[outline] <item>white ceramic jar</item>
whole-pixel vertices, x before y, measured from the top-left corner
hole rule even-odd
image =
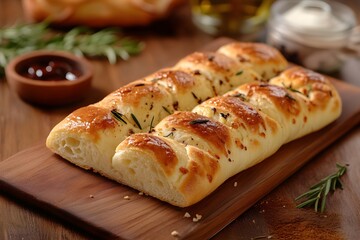
[[[338,70],[342,63],[343,51],[357,40],[359,33],[356,33],[356,18],[352,10],[347,6],[338,2],[333,1],[315,0],[279,0],[272,5],[271,14],[268,25],[267,43],[276,47],[291,61],[317,71],[330,73]]]

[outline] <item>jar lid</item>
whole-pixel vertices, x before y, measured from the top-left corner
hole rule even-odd
[[[338,2],[318,0],[304,0],[299,2],[298,0],[279,0],[272,6],[270,25],[282,34],[294,41],[296,41],[308,46],[324,48],[338,48],[346,45],[352,29],[356,26],[356,19],[352,10],[348,7]]]

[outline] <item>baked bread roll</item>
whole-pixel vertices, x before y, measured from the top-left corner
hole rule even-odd
[[[152,131],[153,127],[168,115],[176,111],[189,111],[198,104],[217,95],[222,94],[246,82],[260,80],[264,70],[269,68],[264,60],[257,69],[258,73],[239,62],[221,53],[206,53],[196,52],[180,60],[174,67],[161,70],[144,78],[133,82],[113,92],[97,103],[76,110],[54,127],[47,138],[46,144],[49,149],[82,168],[89,169],[112,178],[117,175],[112,166],[112,158],[118,144],[131,134]],[[274,59],[284,59],[279,52]],[[268,46],[268,51],[277,51]],[[256,48],[259,45],[254,43],[252,47]]]
[[[282,72],[284,68],[286,68],[288,64],[284,58],[278,57],[278,53],[276,49],[269,49],[268,45],[259,43],[254,47],[252,43],[244,42],[233,42],[235,43],[228,44],[220,48],[219,48],[218,52],[222,53],[230,57],[260,73],[261,71],[261,77],[266,81]],[[266,64],[266,68],[264,68],[264,63]]]
[[[22,0],[24,12],[28,19],[34,21],[42,21],[46,20],[58,25],[66,26],[83,25],[93,27],[120,26],[125,26],[146,25],[167,15],[176,7],[185,2],[184,0]]]
[[[325,126],[340,116],[341,112],[341,100],[337,91],[326,77],[312,71],[299,67],[292,67],[273,79],[268,83],[255,82],[246,83],[222,96],[215,97],[204,102],[194,108],[191,112],[179,111],[165,118],[157,125],[152,133],[146,133],[134,134],[125,139],[117,148],[111,164],[118,173],[115,180],[176,206],[185,207],[198,202],[212,192],[230,177],[258,163],[274,153],[284,144]]]

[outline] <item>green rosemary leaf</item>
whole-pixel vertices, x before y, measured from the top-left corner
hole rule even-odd
[[[312,85],[308,85],[307,88],[307,94],[308,98],[309,96],[313,89],[312,90]]]
[[[336,190],[337,186],[337,181],[332,181],[331,186],[331,190],[334,191]]]
[[[248,101],[248,99],[247,99],[245,94],[241,93],[238,93],[231,96],[235,97],[239,97],[242,101]]]
[[[300,91],[292,88],[287,88],[291,91],[294,92],[301,94],[305,95]]]
[[[326,207],[326,200],[330,192],[330,191],[334,191],[338,188],[342,189],[342,183],[339,178],[346,173],[347,165],[343,166],[339,164],[337,164],[338,171],[335,173],[328,176],[324,178],[318,183],[309,188],[311,189],[294,199],[297,201],[301,199],[305,199],[303,202],[297,205],[297,208],[301,208],[307,206],[314,205],[315,212],[324,212]]]
[[[298,90],[293,88],[292,85],[287,86],[282,82],[283,87],[289,90],[290,91],[304,95],[305,95],[305,94]]]
[[[317,183],[311,186],[310,189],[318,188],[322,186],[326,180],[328,178],[325,178],[323,179]]]
[[[36,50],[43,49],[69,51],[79,56],[94,57],[106,57],[110,63],[114,63],[119,59],[127,60],[132,55],[140,53],[144,47],[143,43],[122,36],[119,29],[111,28],[106,28],[99,31],[94,31],[85,27],[75,27],[66,32],[56,31],[50,28],[48,22],[42,22],[38,23],[18,25],[0,29],[0,74],[4,72],[5,67],[11,59],[21,54]]]
[[[322,196],[326,197],[328,194],[330,190],[332,182],[333,182],[332,179],[328,179],[326,182],[325,186],[324,195]]]
[[[173,136],[173,134],[175,133],[171,132],[170,133],[162,137],[166,137]]]
[[[142,128],[138,120],[134,114],[132,113],[131,112],[131,116],[134,121],[140,130],[142,130]]]
[[[313,195],[313,193],[316,193],[316,196],[318,191],[319,191],[319,188],[314,188],[316,189],[309,190],[309,191],[304,193],[300,195],[296,198],[295,199],[296,201],[304,197],[308,197]]]
[[[151,133],[153,129],[154,125],[153,127],[154,116],[153,116],[150,123],[149,133]]]
[[[326,195],[324,194],[321,199],[321,204],[320,211],[322,214],[325,210],[326,204]]]
[[[239,71],[234,75],[238,76],[242,74],[243,74],[243,70]]]
[[[318,209],[320,197],[319,195],[316,199],[315,203],[314,204],[314,208],[315,212],[318,212]]]
[[[128,60],[130,57],[130,53],[124,49],[122,48],[116,48],[114,49],[116,53],[116,55],[118,55],[121,59],[125,60]]]
[[[305,201],[295,207],[299,208],[302,208],[308,205],[310,205],[316,201],[317,199],[318,198],[313,198],[308,200],[306,201]]]
[[[286,93],[285,96],[286,97],[293,101],[296,101],[296,99],[288,93]]]
[[[123,123],[127,124],[127,123],[123,118],[123,114],[120,113],[114,109],[112,110],[111,111],[112,115],[113,113],[114,118],[118,120],[123,122]]]
[[[170,115],[172,114],[170,110],[164,106],[161,107]]]
[[[291,91],[296,93],[303,94],[302,92],[298,90],[291,87],[286,88]]]
[[[339,174],[340,176],[344,174],[346,172],[347,168],[346,167],[341,165],[337,163],[336,165],[339,170]]]
[[[201,124],[209,122],[209,120],[205,119],[196,119],[189,122],[190,125]]]
[[[105,49],[104,47],[104,56],[105,54],[110,64],[115,64],[117,60],[117,56],[115,55],[117,55],[114,49],[110,47],[106,47]]]

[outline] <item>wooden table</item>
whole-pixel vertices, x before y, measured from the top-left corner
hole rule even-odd
[[[360,189],[358,184],[360,180],[360,126],[357,126],[331,146],[314,158],[304,167],[242,215],[235,221],[217,234],[213,239],[357,239],[360,235]],[[188,7],[184,6],[165,22],[156,24],[146,28],[127,29],[127,33],[147,43],[144,52],[128,61],[110,65],[106,61],[98,60],[91,60],[95,70],[95,74],[92,91],[85,100],[77,104],[60,108],[42,108],[33,106],[22,101],[9,88],[5,78],[0,80],[0,161],[4,160],[18,152],[44,140],[53,126],[76,108],[99,100],[111,91],[129,82],[144,76],[156,70],[161,66],[170,66],[174,63],[174,59],[178,59],[212,41],[214,38],[200,32],[194,28],[189,17]],[[88,234],[51,215],[44,211],[29,207],[24,199],[19,201],[3,192],[0,196],[0,239],[88,239],[92,237]],[[350,164],[348,173],[342,178],[344,185],[344,190],[335,192],[327,201],[327,210],[325,214],[316,214],[310,209],[295,209],[294,197],[306,190],[310,185],[331,173],[335,171],[336,162]],[[23,21],[23,16],[20,1],[8,0],[1,0],[0,5],[0,25],[5,26]],[[337,77],[355,85],[360,85],[360,60],[352,59],[346,63],[343,69]],[[355,9],[360,9],[360,3],[356,0],[348,0],[347,3]],[[360,97],[353,101],[360,101]]]

